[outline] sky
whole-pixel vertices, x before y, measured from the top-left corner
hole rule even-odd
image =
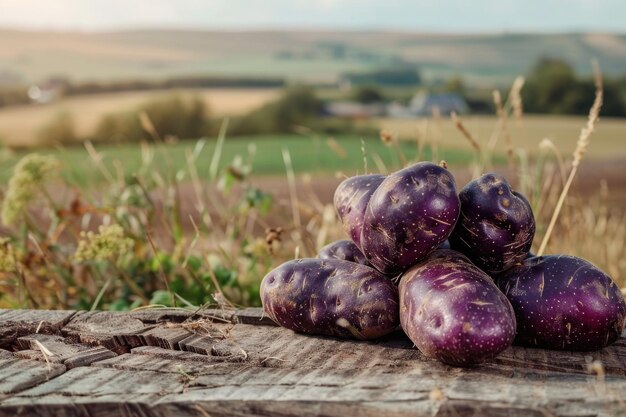
[[[626,32],[626,1],[619,0],[412,0],[22,0],[0,0],[0,27],[48,30],[104,30],[138,28],[160,28],[250,30],[259,29],[371,29],[439,32],[552,32],[575,31]]]

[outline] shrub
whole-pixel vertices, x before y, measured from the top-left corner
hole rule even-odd
[[[73,117],[68,113],[62,112],[53,117],[50,121],[43,125],[38,131],[37,136],[38,144],[42,146],[49,146],[61,144],[71,144],[79,141],[75,128]]]
[[[147,102],[132,111],[119,113],[109,114],[103,117],[96,129],[92,139],[96,141],[134,141],[144,139],[149,140],[154,139],[154,135],[142,126],[140,115],[145,114],[160,137],[173,136],[180,138],[196,138],[206,135],[209,130],[209,123],[207,106],[202,99],[198,97],[186,98],[179,95],[170,95]]]
[[[315,120],[321,113],[323,109],[323,103],[315,95],[312,89],[307,87],[294,87],[289,89],[277,100],[267,104],[243,117],[235,121],[230,133],[235,135],[250,134],[284,133],[293,132],[295,126],[304,125],[309,127],[315,124]]]
[[[522,95],[525,109],[531,113],[572,114],[578,114],[582,115],[588,113],[588,103],[593,101],[595,88],[592,80],[578,78],[571,66],[565,61],[557,59],[542,59],[533,68],[522,91]],[[604,84],[604,95],[602,111],[603,116],[626,116],[626,105],[621,95],[619,83],[608,80]]]
[[[124,112],[105,115],[98,124],[92,139],[96,141],[108,142],[123,141],[139,141],[144,135],[139,119],[138,114],[134,112]]]
[[[356,89],[353,94],[353,99],[358,102],[366,104],[372,103],[376,103],[384,101],[385,97],[379,88],[372,86],[363,86]]]
[[[149,117],[157,132],[162,136],[169,135],[176,136],[182,138],[196,138],[205,135],[207,132],[208,124],[206,116],[207,112],[206,106],[203,100],[197,96],[187,100],[178,95],[174,95],[160,99],[156,99],[146,103],[138,109],[140,113],[144,113]]]
[[[20,87],[1,88],[0,93],[0,107],[16,105],[28,104],[30,101],[26,87]]]

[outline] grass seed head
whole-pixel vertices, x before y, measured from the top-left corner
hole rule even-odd
[[[17,221],[28,205],[37,195],[40,188],[51,173],[55,171],[59,165],[58,161],[55,157],[40,155],[35,153],[27,155],[19,161],[15,167],[13,176],[9,179],[8,189],[3,203],[1,215],[2,223],[8,226],[13,224]]]
[[[109,260],[115,260],[122,254],[128,252],[132,247],[134,243],[132,239],[125,237],[123,228],[118,225],[112,225],[108,226],[100,226],[98,233],[88,232],[82,232],[80,240],[74,257],[76,261],[100,260],[98,261]]]
[[[9,273],[17,271],[17,255],[14,249],[10,244],[8,238],[0,238],[0,272],[4,272]]]

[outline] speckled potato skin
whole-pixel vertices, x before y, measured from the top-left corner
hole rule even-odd
[[[531,247],[535,232],[535,220],[529,203],[522,195],[512,190],[505,178],[497,174],[490,173],[470,182],[460,191],[461,215],[450,238],[452,248],[461,252],[468,256],[472,262],[491,275],[496,275],[508,269],[525,258]]]
[[[617,340],[623,329],[626,315],[626,306],[620,290],[610,277],[592,264],[577,257],[561,255],[551,255],[527,259],[497,278],[497,284],[511,302],[516,313],[518,328],[515,343],[526,346],[562,350],[595,350],[609,345]]]
[[[389,279],[370,267],[343,260],[315,258],[294,260],[284,263],[269,273],[262,281],[260,292],[265,313],[279,325],[297,332],[313,334],[331,335],[345,338],[366,339],[375,339],[391,332],[399,325],[397,288]]]
[[[338,240],[327,245],[321,248],[318,254],[318,258],[325,259],[336,259],[349,261],[364,265],[369,265],[369,263],[364,255],[356,245],[355,243],[350,240]]]
[[[370,198],[365,214],[361,239],[361,249],[372,266],[385,274],[401,273],[433,251],[449,237],[459,216],[460,205],[453,176],[449,171],[437,165],[427,162],[421,162],[405,168],[386,177]]]
[[[334,197],[334,206],[339,217],[346,232],[359,249],[362,247],[360,242],[364,216],[367,205],[372,195],[385,178],[385,175],[362,175],[348,178],[340,183],[335,192]]]
[[[473,366],[495,356],[513,343],[516,327],[514,311],[505,296],[500,292],[491,278],[485,273],[474,265],[462,254],[452,250],[439,249],[404,273],[399,284],[400,306],[400,317],[402,328],[422,353],[450,365],[464,367]]]

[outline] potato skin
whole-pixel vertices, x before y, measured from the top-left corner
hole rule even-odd
[[[386,177],[372,195],[366,208],[361,238],[361,248],[371,265],[385,274],[393,274],[402,272],[433,251],[449,237],[459,216],[460,204],[453,175],[444,168],[429,162],[420,162],[396,172]]]
[[[398,308],[398,292],[394,284],[386,277],[370,267],[343,260],[315,258],[294,260],[284,263],[266,275],[261,284],[261,297],[265,313],[279,325],[301,333],[318,334],[358,339],[375,339],[391,332],[399,325]]]
[[[624,327],[626,308],[624,299],[619,288],[608,275],[587,261],[573,256],[551,255],[526,259],[521,265],[515,266],[497,279],[497,284],[512,304],[517,316],[518,329],[515,343],[526,346],[562,350],[595,350],[609,345],[618,339]]]
[[[452,248],[465,254],[472,262],[491,275],[496,275],[508,269],[525,258],[531,247],[535,232],[535,222],[531,207],[529,203],[524,196],[512,190],[506,179],[498,174],[490,173],[468,183],[459,193],[461,204],[461,215],[450,238]]]
[[[364,265],[369,265],[369,263],[365,257],[365,256],[356,245],[355,243],[350,240],[338,240],[327,245],[321,248],[318,254],[318,258],[325,259],[336,259],[349,261]]]
[[[339,217],[346,232],[359,249],[361,249],[361,235],[363,224],[363,219],[367,205],[372,195],[385,178],[385,175],[362,175],[348,178],[340,183],[334,194],[334,206]]]
[[[400,306],[400,317],[402,328],[422,353],[450,365],[464,367],[473,366],[495,356],[512,344],[515,336],[516,323],[513,308],[488,275],[474,265],[462,254],[453,250],[439,249],[404,273],[399,284]]]

